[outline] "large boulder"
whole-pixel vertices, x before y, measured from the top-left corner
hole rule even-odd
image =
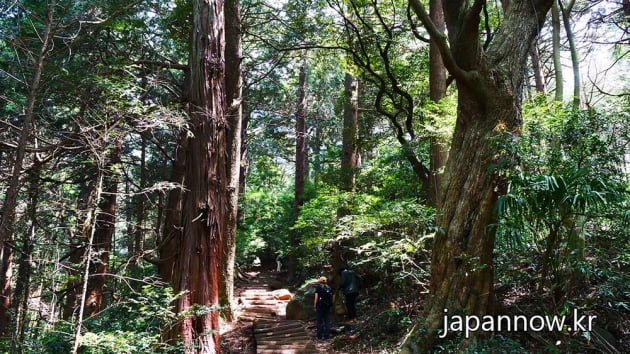
[[[286,310],[286,320],[307,320],[315,318],[315,312],[313,306],[315,290],[317,284],[317,280],[310,280],[305,283],[299,288],[287,305]]]
[[[275,299],[282,300],[290,300],[293,296],[293,294],[287,289],[280,289],[272,291],[272,293]]]

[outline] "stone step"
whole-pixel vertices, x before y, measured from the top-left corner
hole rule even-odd
[[[283,336],[296,334],[297,335],[301,335],[305,334],[304,328],[290,327],[288,328],[280,327],[273,329],[261,329],[259,330],[255,329],[254,332],[256,336],[261,338],[273,336]]]
[[[253,305],[264,305],[271,306],[286,307],[287,302],[283,300],[247,300],[247,303]]]
[[[273,317],[269,315],[260,315],[250,314],[240,315],[239,319],[245,322],[251,322],[268,321],[273,319]]]
[[[289,320],[285,321],[281,321],[265,322],[257,323],[254,329],[254,331],[258,330],[261,331],[269,329],[282,328],[303,328],[303,326],[302,322],[294,320]]]

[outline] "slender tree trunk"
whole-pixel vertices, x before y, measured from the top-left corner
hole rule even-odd
[[[135,245],[133,236],[134,234],[133,216],[133,212],[132,203],[127,202],[125,210],[126,226],[126,231],[125,244],[127,248],[127,254],[131,257],[135,256],[135,251],[134,247]],[[131,182],[128,178],[125,184],[125,191],[126,195],[131,195],[132,191]],[[129,199],[132,200],[132,198]]]
[[[439,209],[440,194],[442,189],[443,179],[443,170],[448,159],[448,152],[449,148],[446,142],[446,137],[435,136],[431,136],[430,141],[430,172],[427,189],[428,191],[428,204]],[[438,102],[446,97],[446,71],[439,48],[433,39],[430,44],[429,71],[430,99],[434,102]],[[442,0],[430,0],[430,16],[437,29],[443,32],[446,26],[442,6]]]
[[[561,58],[561,39],[560,32],[561,26],[560,13],[558,1],[561,0],[553,0],[553,4],[551,9],[552,17],[552,31],[553,53],[553,59],[555,78],[555,100],[561,102],[563,101],[564,91],[564,82]]]
[[[548,284],[549,271],[554,252],[558,249],[558,247],[560,240],[560,226],[561,222],[550,225],[549,233],[546,240],[546,247],[545,252],[541,261],[541,279],[538,285],[538,293],[542,294],[546,285]]]
[[[28,215],[29,223],[28,231],[24,234],[22,242],[22,249],[19,253],[18,266],[19,264],[14,296],[15,303],[13,304],[15,317],[13,321],[14,325],[14,337],[12,343],[12,352],[20,352],[24,341],[24,337],[28,312],[28,304],[33,263],[33,252],[35,243],[35,239],[37,219],[37,208],[39,201],[38,197],[40,192],[39,179],[41,171],[41,165],[38,165],[30,176],[29,189]]]
[[[573,91],[573,106],[579,109],[581,100],[581,88],[580,67],[579,56],[571,24],[570,13],[574,3],[573,0],[570,1],[569,5],[565,8],[562,3],[562,0],[558,0],[560,10],[565,31],[569,45],[571,56],[572,65],[574,90]]]
[[[344,84],[344,109],[342,139],[341,175],[342,185],[342,190],[351,192],[355,190],[357,168],[358,166],[358,144],[359,122],[359,83],[356,77],[346,72]]]
[[[227,132],[229,124],[225,117],[224,10],[222,1],[209,1],[193,0],[193,34],[190,58],[191,77],[189,113],[193,138],[189,138],[186,161],[186,190],[183,207],[184,223],[184,233],[177,244],[178,248],[172,282],[174,293],[185,293],[175,300],[175,311],[182,316],[178,323],[164,336],[171,344],[180,339],[189,353],[220,353],[219,326],[219,283],[222,270],[226,232],[225,218],[229,203],[229,196]]]
[[[85,185],[80,187],[80,193],[77,199],[77,213],[84,215],[77,220],[76,230],[74,234],[69,236],[70,240],[70,245],[68,271],[69,278],[65,297],[65,301],[62,312],[62,318],[65,320],[71,320],[81,300],[80,296],[81,274],[79,269],[82,263],[86,248],[86,244],[89,237],[90,227],[92,220],[93,209],[92,207],[95,187],[91,185]]]
[[[311,133],[312,139],[310,139],[306,142],[308,151],[308,146],[310,146],[312,150],[312,157],[305,173],[307,180],[310,176],[312,182],[316,185],[319,181],[320,174],[322,167],[322,159],[321,155],[322,147],[322,125],[321,127],[322,120],[317,116],[312,120],[311,127]]]
[[[141,135],[141,142],[139,174],[139,193],[134,196],[135,202],[135,216],[134,241],[134,255],[137,256],[142,254],[144,246],[144,224],[145,202],[146,196],[143,191],[146,186],[146,139],[143,132]]]
[[[240,220],[244,220],[245,216],[245,209],[241,205],[245,202],[247,182],[247,178],[249,170],[249,163],[247,155],[248,148],[247,129],[249,124],[250,118],[250,114],[244,114],[243,116],[241,132],[241,162],[239,174],[240,174],[239,181],[239,200],[242,202],[239,205],[237,219]]]
[[[116,171],[116,165],[120,163],[120,159],[122,147],[122,143],[119,139],[109,153],[103,174],[103,184],[104,196],[99,202],[99,210],[95,220],[94,226],[93,241],[90,246],[92,253],[96,255],[90,259],[89,279],[86,297],[84,315],[90,317],[95,315],[101,310],[103,302],[105,281],[106,274],[109,261],[109,257],[112,247],[112,240],[115,229],[115,221],[116,205],[118,189],[118,175]]]
[[[28,93],[23,124],[17,147],[10,180],[5,194],[0,221],[0,336],[8,334],[9,312],[11,305],[11,279],[13,264],[13,242],[15,227],[15,211],[20,182],[20,177],[26,153],[26,145],[29,138],[34,117],[34,110],[48,48],[52,35],[51,30],[55,5],[55,0],[50,1],[44,31],[41,37],[42,43],[34,67],[34,72]]]
[[[344,83],[344,108],[342,137],[341,176],[341,190],[347,192],[354,192],[356,185],[356,176],[359,160],[358,144],[359,126],[359,80],[350,73],[346,73]],[[338,276],[340,269],[346,265],[347,258],[344,253],[344,249],[342,241],[335,241],[332,245],[332,255],[331,260],[333,272],[332,284],[333,288],[337,287],[340,280]],[[350,210],[347,206],[340,206],[337,210],[337,218],[341,218],[349,214]]]
[[[87,293],[88,291],[88,287],[92,256],[92,245],[94,241],[97,227],[96,226],[97,215],[90,219],[95,219],[91,226],[86,226],[86,228],[90,230],[89,235],[87,238],[87,249],[85,250],[86,256],[84,270],[82,280],[82,286],[80,292],[79,310],[77,318],[75,331],[73,341],[73,345],[72,354],[77,354],[82,330]],[[102,166],[99,166],[97,180],[98,180],[96,188],[96,204],[100,201],[102,194],[104,176]],[[91,211],[97,208],[91,207]]]
[[[226,232],[224,250],[225,255],[220,282],[220,300],[224,315],[227,321],[233,321],[233,314],[232,305],[234,289],[234,270],[235,262],[239,188],[240,184],[242,135],[242,73],[241,64],[242,60],[241,37],[240,0],[226,0],[225,5],[225,21],[226,25],[225,32],[226,39],[225,58],[226,65],[225,80],[225,90],[227,107],[226,116],[229,126],[227,133],[228,165],[228,177],[229,182],[228,193],[228,207],[226,219]]]
[[[538,51],[537,40],[532,43],[530,50],[530,57],[531,59],[535,82],[536,92],[543,94],[546,94],[546,87],[542,67],[539,50]]]
[[[297,220],[300,211],[300,207],[304,204],[303,197],[305,186],[307,167],[306,138],[307,133],[306,126],[306,82],[307,70],[306,53],[302,53],[302,64],[300,68],[297,95],[297,109],[295,115],[295,133],[296,137],[295,158],[295,179],[293,209],[293,219]],[[290,278],[295,272],[296,267],[294,257],[290,254],[288,258],[288,263],[287,268]],[[298,247],[300,243],[298,236],[295,231],[291,231],[290,238],[290,245],[294,248]]]

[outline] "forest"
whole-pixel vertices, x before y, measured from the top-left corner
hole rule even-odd
[[[630,342],[630,0],[3,0],[0,4],[0,353],[629,353]],[[332,339],[312,342],[306,351],[258,349],[252,336],[260,331],[242,315],[243,289],[257,277],[270,276],[293,295],[292,305],[322,275],[337,290],[345,267],[361,275],[357,318],[347,323],[335,307]],[[300,318],[301,330],[313,334],[313,314]],[[276,269],[276,255],[284,255],[281,272]]]

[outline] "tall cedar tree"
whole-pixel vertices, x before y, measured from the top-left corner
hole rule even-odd
[[[227,217],[225,218],[226,228],[225,246],[224,250],[225,256],[223,263],[220,286],[221,305],[225,308],[224,313],[227,320],[233,320],[233,316],[231,303],[233,298],[235,255],[236,257],[236,233],[241,166],[242,110],[241,100],[242,94],[242,52],[241,35],[240,0],[225,0],[225,21],[226,25],[225,32],[225,88],[227,109],[226,114],[226,119],[229,125],[227,133],[227,146],[229,159],[228,176],[229,183],[228,194],[228,206]]]
[[[53,34],[51,30],[53,23],[53,16],[56,2],[52,0],[49,4],[44,31],[41,37],[42,43],[38,54],[34,61],[34,73],[29,87],[22,128],[17,147],[11,176],[2,206],[0,221],[0,335],[7,334],[9,321],[9,311],[11,307],[11,277],[13,265],[13,246],[15,226],[15,217],[17,200],[20,184],[20,178],[26,153],[26,146],[31,133],[31,128],[34,118],[36,100],[39,91],[42,73],[44,69],[44,65]]]
[[[228,170],[227,134],[228,124],[225,115],[224,8],[222,0],[193,0],[193,20],[192,41],[190,57],[190,95],[189,112],[192,137],[187,144],[185,172],[185,184],[186,190],[183,203],[183,220],[184,230],[177,243],[172,283],[175,293],[183,293],[175,302],[175,309],[178,314],[185,314],[173,329],[165,333],[166,339],[174,342],[178,336],[186,348],[186,352],[197,353],[220,353],[219,326],[219,285],[226,233],[225,219],[228,208]]]
[[[491,226],[495,201],[505,188],[499,172],[493,167],[505,154],[499,146],[504,137],[517,135],[522,127],[521,103],[528,52],[543,23],[553,0],[512,0],[505,13],[504,18],[487,50],[482,47],[479,30],[485,1],[454,0],[443,4],[448,37],[433,24],[420,1],[410,0],[411,5],[439,47],[446,67],[456,80],[458,91],[458,110],[456,124],[445,172],[437,222],[441,229],[436,235],[432,256],[431,267],[430,301],[426,322],[426,335],[423,342],[425,348],[433,347],[444,317],[444,308],[453,313],[482,316],[492,313],[493,283],[493,255],[495,232]],[[410,340],[406,343],[405,350],[415,352],[420,350],[418,342]]]
[[[295,183],[294,190],[293,213],[294,220],[298,219],[300,208],[304,202],[303,197],[305,189],[305,184],[307,176],[308,164],[306,138],[307,134],[306,121],[306,112],[307,100],[306,95],[307,73],[307,65],[306,52],[302,53],[302,62],[299,73],[297,95],[296,99],[297,103],[297,107],[295,115],[295,133],[296,137],[295,154]],[[293,248],[296,248],[300,242],[296,231],[292,230],[290,236],[290,243]],[[288,261],[288,266],[289,278],[295,273],[295,260],[291,256]]]

